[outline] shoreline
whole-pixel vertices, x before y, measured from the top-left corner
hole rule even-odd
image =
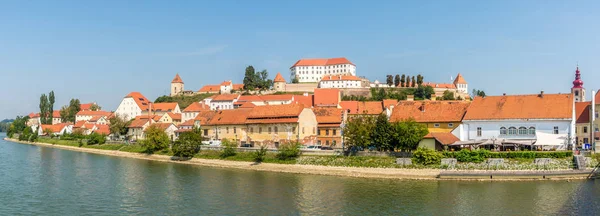
[[[413,169],[389,168],[338,167],[328,166],[264,163],[256,164],[253,162],[231,161],[214,159],[208,159],[194,158],[185,161],[171,160],[172,156],[126,152],[115,150],[107,150],[50,144],[37,142],[33,143],[15,140],[5,137],[4,140],[9,142],[68,150],[109,156],[130,158],[180,164],[221,168],[228,168],[259,171],[299,174],[326,175],[331,176],[383,179],[412,180],[439,180],[498,181],[548,180],[557,180],[586,179],[592,170],[586,170],[578,172],[550,171],[485,171],[486,175],[481,175],[481,171],[451,171],[435,169]],[[452,175],[452,178],[444,178],[443,173],[460,173],[463,175]],[[498,176],[490,179],[490,175]]]

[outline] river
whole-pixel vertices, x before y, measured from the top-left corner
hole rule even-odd
[[[327,176],[290,174],[213,168],[107,156],[8,142],[0,139],[0,215],[22,214],[27,215],[598,215],[600,211],[600,180],[576,181],[529,181],[509,182],[419,181],[383,180]]]

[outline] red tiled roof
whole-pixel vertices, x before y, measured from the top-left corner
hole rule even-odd
[[[199,102],[195,102],[191,104],[187,107],[187,108],[182,111],[184,112],[198,112],[210,110],[210,106],[204,104]]]
[[[253,108],[257,106],[250,102],[244,102],[238,105],[240,106],[237,108]]]
[[[151,107],[153,111],[164,112],[173,112],[178,107],[178,103],[174,102],[170,103],[153,103],[152,102]]]
[[[323,124],[337,124],[338,126],[341,124],[342,120],[343,109],[333,108],[314,108],[313,111],[316,117],[317,121],[320,126]]]
[[[85,104],[80,104],[80,110],[91,110],[91,106],[95,104],[93,103],[87,103]]]
[[[75,128],[79,128],[84,127],[82,126],[88,122],[85,121],[77,121],[74,125],[73,127]]]
[[[146,110],[148,109],[148,105],[150,102],[147,98],[140,93],[138,92],[131,92],[125,97],[128,98],[133,98],[136,103],[141,110]]]
[[[147,119],[136,119],[132,121],[128,127],[131,128],[141,128],[150,121]]]
[[[256,95],[241,95],[238,99],[239,102],[247,102],[245,101],[254,102],[263,101],[263,100],[260,96]]]
[[[394,99],[384,99],[383,102],[383,106],[384,108],[388,108],[393,105],[396,105],[398,102],[398,100]]]
[[[96,125],[97,128],[98,129],[93,132],[103,135],[109,135],[110,133],[110,127],[107,125]]]
[[[44,134],[47,131],[45,130],[49,130],[53,133],[58,133],[64,128],[69,125],[71,125],[68,123],[59,123],[61,124],[49,125],[41,125],[41,127]]]
[[[321,81],[360,81],[362,80],[358,77],[349,75],[326,75],[324,76],[323,76]]]
[[[295,95],[287,94],[283,94],[281,95],[261,95],[260,98],[264,101],[289,101],[293,100],[294,96]]]
[[[182,120],[182,116],[181,113],[167,113],[167,115],[168,115],[175,121],[179,120],[180,121]]]
[[[452,89],[456,89],[456,85],[455,84],[443,83],[439,83],[425,82],[421,84],[424,86],[431,86],[433,88],[439,88]]]
[[[112,113],[113,112],[103,111],[97,111],[83,110],[81,111],[80,111],[75,115],[80,116],[103,116],[107,117],[111,115]]]
[[[232,85],[232,82],[230,81],[225,81],[221,83],[220,86],[227,86]]]
[[[283,77],[280,72],[278,72],[273,81],[276,82],[286,82],[286,81]]]
[[[61,116],[60,111],[58,110],[54,110],[53,113],[53,118],[60,118]]]
[[[460,102],[454,101],[450,102],[442,101],[400,101],[394,108],[389,121],[394,122],[405,120],[411,118],[418,122],[460,122],[465,114],[469,106],[469,102]]]
[[[341,100],[340,105],[344,110],[349,110],[348,114],[359,114],[376,115],[381,114],[384,110],[382,101],[367,101],[363,102],[359,101],[342,101]]]
[[[573,99],[571,94],[540,94],[538,95],[523,95],[501,96],[496,96],[476,97],[469,107],[463,120],[483,120],[506,119],[568,119],[572,118],[573,108]]]
[[[456,136],[451,133],[445,132],[440,132],[438,133],[431,133],[427,134],[424,138],[432,138],[436,140],[442,144],[443,145],[447,145],[457,142],[455,141],[460,141]]]
[[[219,92],[220,90],[220,86],[218,85],[206,85],[202,87],[198,92]]]
[[[94,116],[88,121],[92,122],[96,122],[102,118],[103,117],[105,116]]]
[[[457,85],[455,84],[467,84],[467,83],[463,77],[459,72],[453,83],[453,84]]]
[[[194,126],[195,119],[191,119],[189,120],[184,122],[179,125],[179,127],[186,126]]]
[[[590,108],[591,102],[576,102],[575,105],[576,119],[576,123],[589,123],[590,121]]]
[[[296,95],[294,98],[294,99],[297,103],[302,104],[307,108],[311,108],[313,105],[313,95],[303,96],[305,95]]]
[[[250,114],[251,110],[249,109],[235,109],[231,110],[225,110],[219,111],[208,121],[207,125],[235,125],[244,124],[246,121],[248,115]]]
[[[340,95],[340,90],[338,89],[324,89],[318,88],[314,90],[314,106],[337,106],[341,100]]]
[[[153,127],[157,127],[163,130],[163,131],[167,129],[174,124],[171,123],[154,123],[149,126]],[[147,127],[146,129],[147,131],[149,127]]]
[[[347,59],[343,57],[340,58],[320,59],[302,59],[298,61],[292,66],[290,67],[303,66],[324,66],[331,65],[346,64],[350,64],[355,65]]]
[[[171,83],[182,83],[183,85],[183,82],[180,76],[178,75],[180,74],[176,74],[175,78],[173,79]]]
[[[268,118],[291,117],[297,117],[304,110],[304,106],[300,104],[287,104],[285,105],[272,105],[258,106],[252,109],[252,111],[248,117],[249,118]]]
[[[214,101],[233,101],[233,100],[238,98],[241,95],[235,94],[220,94],[222,95],[217,95],[211,100]]]
[[[244,84],[233,84],[232,87],[233,90],[243,90],[244,86]]]

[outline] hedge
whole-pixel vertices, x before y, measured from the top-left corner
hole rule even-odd
[[[443,151],[444,157],[451,158],[456,158],[460,162],[481,162],[485,159],[490,158],[508,158],[523,159],[546,158],[567,158],[573,156],[573,152],[569,151],[555,151],[549,152],[527,151],[501,152],[493,152],[486,150],[479,150],[471,151],[463,149],[463,150],[456,152]]]

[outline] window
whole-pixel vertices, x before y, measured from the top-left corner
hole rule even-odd
[[[434,126],[435,128],[439,128],[440,126],[440,124],[439,123],[435,123]]]
[[[259,127],[259,134],[263,133],[262,132],[262,127]]]
[[[482,131],[481,127],[477,127],[477,136],[480,137],[482,136]]]
[[[250,133],[253,133],[254,131],[252,126],[250,129]]]
[[[527,135],[528,132],[526,127],[519,127],[518,133],[520,134],[518,135]]]
[[[500,135],[507,135],[507,129],[505,127],[501,127],[500,130]]]
[[[337,130],[335,129],[332,130],[332,135],[335,136],[336,136]],[[334,144],[335,144],[335,143],[334,142]]]
[[[589,127],[585,126],[583,128],[583,133],[588,133],[588,128]]]
[[[318,130],[317,133],[317,135],[321,135],[321,130]]]
[[[515,127],[511,127],[508,129],[509,135],[516,135],[517,133],[517,129]]]
[[[336,140],[333,140],[332,142],[332,146],[335,146],[336,144]]]
[[[302,134],[305,134],[305,128],[303,126],[302,130]]]
[[[583,138],[583,143],[585,144],[589,144],[589,138]]]
[[[559,134],[559,127],[557,126],[555,126],[553,130],[553,134]]]
[[[268,132],[269,134],[273,131],[271,131],[271,127],[268,127]]]
[[[596,119],[599,118],[599,113],[597,110],[595,113],[595,117]]]
[[[329,140],[326,140],[326,145],[329,146]]]
[[[535,127],[530,127],[529,130],[529,134],[531,135],[535,135],[536,134],[536,130]]]
[[[313,127],[313,134],[317,133],[316,132],[316,127]]]
[[[294,127],[292,127],[291,132],[295,132],[296,128]]]
[[[326,131],[325,129],[326,132],[327,137],[329,134],[329,130],[327,129]]]
[[[274,132],[277,133],[278,133],[278,127],[274,127]]]
[[[228,135],[229,131],[229,127],[226,127],[226,132]]]
[[[233,127],[233,133],[236,134],[237,133],[236,128],[237,127]]]
[[[595,132],[599,132],[599,130],[598,125],[595,125]]]
[[[448,127],[451,128],[453,127],[453,123],[448,123]]]

